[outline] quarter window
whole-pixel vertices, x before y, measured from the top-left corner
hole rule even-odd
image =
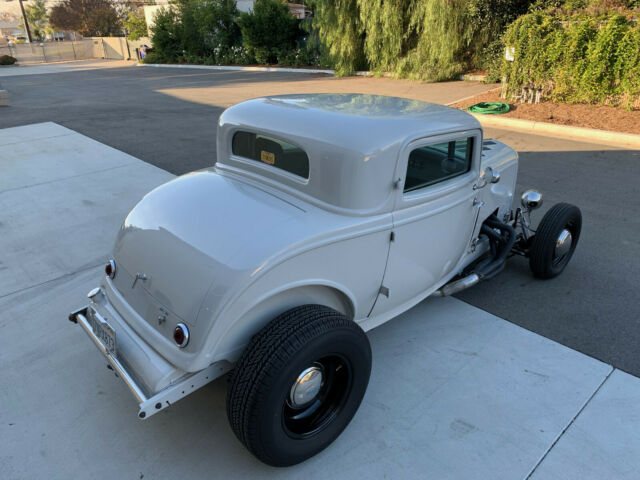
[[[473,138],[469,137],[416,148],[409,155],[404,192],[411,192],[455,177],[470,171],[472,155]]]
[[[283,141],[270,137],[250,132],[243,131],[239,131],[234,134],[232,142],[232,153],[239,156],[263,163],[299,176],[308,179],[309,177],[309,160],[307,154],[300,148]]]

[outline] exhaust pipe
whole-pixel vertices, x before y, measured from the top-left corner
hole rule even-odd
[[[463,290],[468,288],[476,284],[480,281],[480,277],[477,273],[473,273],[456,281],[448,283],[432,294],[434,296],[438,296],[442,297],[452,295]]]
[[[481,227],[481,232],[489,238],[490,244],[491,256],[481,261],[475,265],[475,272],[468,275],[460,279],[449,283],[443,286],[431,295],[438,296],[442,297],[452,295],[472,286],[476,284],[482,280],[491,278],[501,271],[506,266],[506,260],[516,240],[516,235],[513,227],[500,221],[493,215],[487,218]],[[497,232],[493,229],[498,229],[500,233]]]

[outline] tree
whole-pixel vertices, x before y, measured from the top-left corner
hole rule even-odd
[[[470,67],[476,66],[483,48],[501,35],[508,23],[527,10],[533,0],[313,0],[312,7],[314,12],[313,25],[332,57],[337,73],[348,74],[365,66],[380,73],[391,72],[399,76],[436,80],[448,79]]]
[[[393,2],[378,0],[358,0],[360,18],[366,33],[365,44],[365,52],[373,70],[380,72],[394,72],[400,76],[418,77],[437,81],[447,79],[464,70],[468,47],[472,46],[474,26],[467,20],[467,8],[468,0],[397,0]]]
[[[148,35],[147,28],[147,24],[144,15],[136,11],[130,10],[124,14],[122,22],[127,32],[127,38],[131,40],[137,40],[142,37],[146,37]]]
[[[318,37],[325,45],[337,74],[342,75],[351,74],[358,70],[367,70],[368,66],[364,50],[364,28],[361,22],[357,0],[315,0],[309,4],[314,13],[311,29],[317,31]]]
[[[25,13],[28,21],[31,28],[32,34],[36,39],[41,40],[44,38],[48,27],[48,15],[45,0],[34,0],[34,2],[25,7]]]
[[[64,0],[59,5],[52,7],[49,17],[49,21],[52,27],[60,30],[75,31],[79,32],[82,36],[112,36],[121,33],[122,30],[120,20],[111,0]]]
[[[277,0],[256,0],[252,11],[248,13],[241,13],[238,22],[242,35],[243,44],[259,63],[276,63],[278,55],[294,49],[298,38],[301,33],[297,20],[290,12],[287,4]]]

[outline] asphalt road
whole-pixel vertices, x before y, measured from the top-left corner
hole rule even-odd
[[[640,151],[618,150],[610,147],[506,131],[487,130],[486,134],[512,146],[520,152],[519,191],[533,186],[545,194],[544,208],[534,214],[534,223],[554,202],[565,201],[578,205],[583,211],[583,231],[575,256],[562,276],[543,282],[531,278],[526,259],[513,258],[502,274],[457,296],[466,302],[640,377],[640,357],[636,353],[640,344],[640,304],[639,300],[640,272],[640,198],[636,191],[640,173]],[[58,123],[176,174],[183,173],[211,165],[215,159],[215,131],[217,119],[224,108],[243,99],[269,94],[311,92],[354,92],[387,94],[447,103],[487,89],[485,85],[457,82],[433,84],[367,78],[337,79],[316,75],[123,67],[64,73],[2,76],[2,85],[10,92],[12,107],[0,109],[0,128],[50,121]]]

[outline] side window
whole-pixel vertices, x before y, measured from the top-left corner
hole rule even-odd
[[[307,154],[300,148],[280,140],[262,135],[243,131],[239,131],[234,134],[232,141],[232,154],[270,165],[307,179],[309,178],[309,160]]]
[[[473,137],[468,137],[431,145],[424,146],[414,149],[409,155],[404,192],[410,192],[450,179],[468,172],[471,168]]]

